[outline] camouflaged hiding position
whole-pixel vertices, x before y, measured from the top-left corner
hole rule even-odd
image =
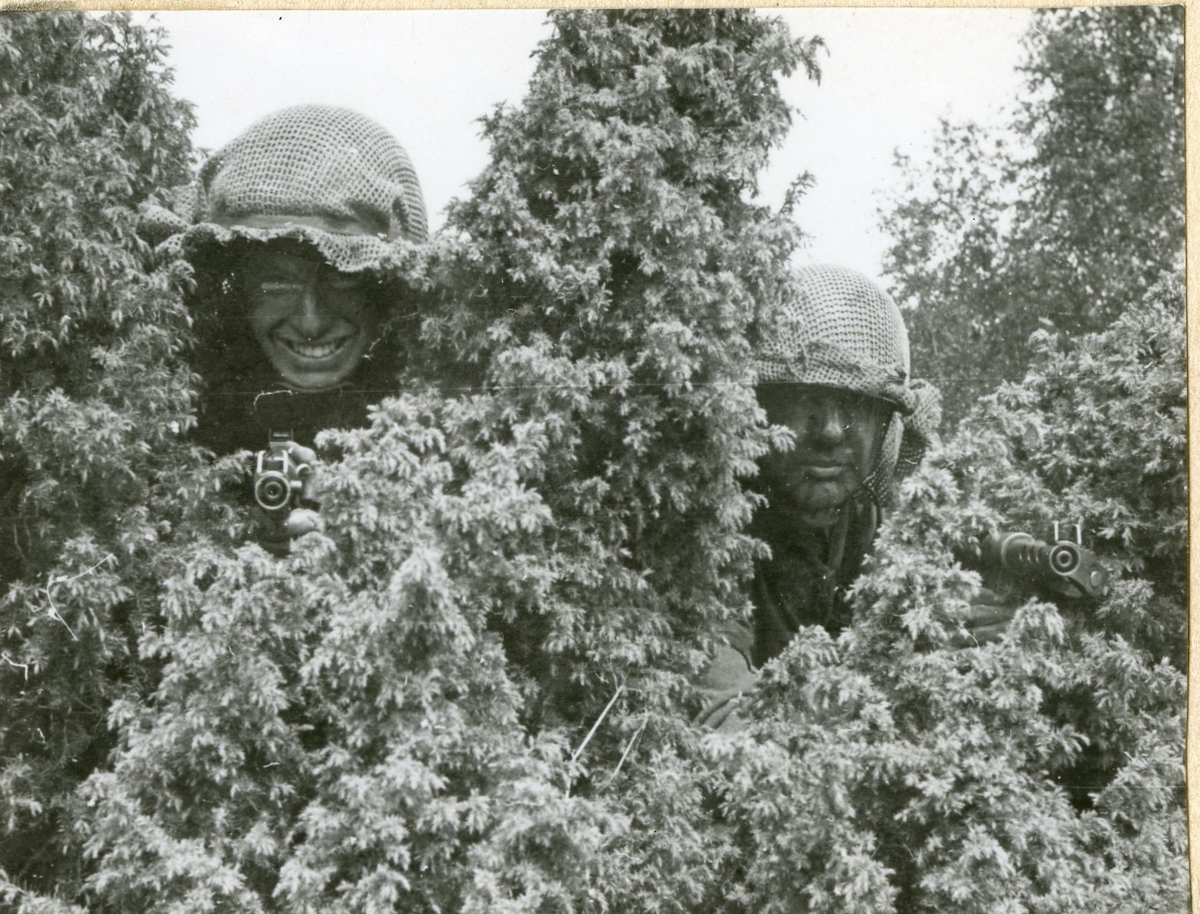
[[[837,266],[814,266],[797,270],[794,296],[776,312],[776,324],[761,329],[755,352],[756,396],[770,423],[787,427],[794,437],[793,447],[761,457],[755,486],[768,502],[753,518],[750,530],[770,547],[772,557],[757,564],[752,584],[753,626],[736,626],[726,632],[729,645],[719,650],[701,683],[710,699],[700,719],[713,727],[729,721],[738,696],[754,684],[754,670],[781,652],[801,626],[822,625],[834,635],[851,621],[845,595],[872,546],[883,512],[894,502],[896,478],[916,466],[927,447],[937,439],[941,395],[924,381],[911,381],[908,336],[897,305],[877,284],[855,271]]]
[[[345,108],[310,105],[279,110],[256,123],[205,162],[194,185],[173,195],[168,206],[144,206],[138,229],[163,252],[182,256],[194,267],[195,287],[187,301],[196,321],[198,343],[192,361],[203,381],[195,440],[219,454],[276,447],[282,460],[294,466],[313,466],[312,438],[323,428],[365,425],[368,407],[394,387],[399,364],[394,324],[407,314],[404,285],[388,269],[399,247],[427,240],[427,218],[418,180],[408,155],[393,136],[371,119]],[[316,514],[301,508],[288,515],[279,532],[287,538],[317,527]]]

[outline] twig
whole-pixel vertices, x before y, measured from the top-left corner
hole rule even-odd
[[[51,584],[60,584],[69,583],[91,573],[104,564],[112,561],[114,557],[111,553],[101,559],[95,564],[81,572],[68,578],[53,579],[47,583]]]
[[[50,607],[49,614],[51,618],[63,624],[71,636],[72,640],[78,641],[78,638],[74,632],[58,610],[53,600],[49,590],[49,585],[45,588],[42,588]]]
[[[609,712],[625,689],[623,684],[618,688],[601,713],[580,745],[574,752],[571,757],[571,762],[575,763],[590,741]]]
[[[615,768],[612,773],[602,786],[601,789],[605,789],[615,780],[628,756],[645,729],[649,721],[649,716],[647,715],[639,728],[631,738],[623,752]]]
[[[50,607],[50,617],[62,623],[69,633],[74,641],[79,641],[77,636],[58,610],[53,600],[50,588],[56,586],[73,582],[93,572],[102,565],[106,564],[114,558],[110,553],[88,568],[70,577],[50,578],[42,591],[45,595]]]
[[[21,669],[26,680],[28,680],[29,663],[18,663],[10,658],[7,653],[0,653],[0,658],[9,665],[14,668]]]

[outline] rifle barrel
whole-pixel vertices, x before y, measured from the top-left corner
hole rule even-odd
[[[1048,543],[1023,532],[1002,532],[985,537],[981,545],[984,565],[997,569],[1022,584],[1042,586],[1069,598],[1099,598],[1105,591],[1110,576],[1091,551],[1076,543],[1066,540]]]

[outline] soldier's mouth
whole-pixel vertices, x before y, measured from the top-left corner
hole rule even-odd
[[[808,464],[804,468],[807,475],[817,479],[829,479],[837,477],[843,472],[844,468],[841,464],[828,465],[822,464]]]
[[[832,479],[841,475],[847,469],[847,464],[842,461],[823,459],[817,459],[799,461],[799,469],[804,476],[815,479]]]
[[[320,360],[330,358],[344,349],[352,338],[349,334],[329,341],[321,342],[302,342],[277,336],[276,340],[291,353],[303,359],[310,360]]]

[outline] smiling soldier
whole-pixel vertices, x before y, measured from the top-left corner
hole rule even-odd
[[[387,263],[400,246],[427,240],[427,219],[417,177],[406,152],[384,128],[354,111],[314,104],[285,109],[264,118],[211,157],[172,211],[147,206],[140,227],[149,238],[169,236],[161,248],[179,253],[193,266],[196,286],[189,298],[199,340],[192,360],[203,380],[195,438],[218,454],[265,448],[270,440],[287,440],[295,462],[311,463],[313,437],[323,428],[365,425],[368,407],[394,386],[398,363],[395,323],[406,316],[404,287],[387,273]],[[311,518],[288,529],[291,534],[311,528]]]
[[[368,300],[367,276],[337,271],[312,252],[301,249],[289,252],[278,240],[244,253],[241,271],[252,334],[283,383],[296,392],[320,391],[335,388],[353,374],[373,341],[380,317]]]
[[[730,646],[720,649],[702,681],[710,700],[700,719],[716,727],[729,718],[737,696],[754,684],[753,670],[781,652],[802,625],[820,625],[835,634],[851,621],[845,595],[872,546],[884,509],[893,501],[897,473],[914,468],[928,444],[935,441],[941,401],[936,388],[911,379],[907,333],[898,308],[884,290],[856,271],[831,265],[798,269],[789,300],[777,310],[773,324],[762,329],[755,351],[756,396],[770,423],[790,430],[792,445],[760,458],[756,487],[766,500],[753,519],[750,530],[770,547],[771,557],[756,566],[751,595],[754,608],[753,627],[737,626],[726,632]]]

